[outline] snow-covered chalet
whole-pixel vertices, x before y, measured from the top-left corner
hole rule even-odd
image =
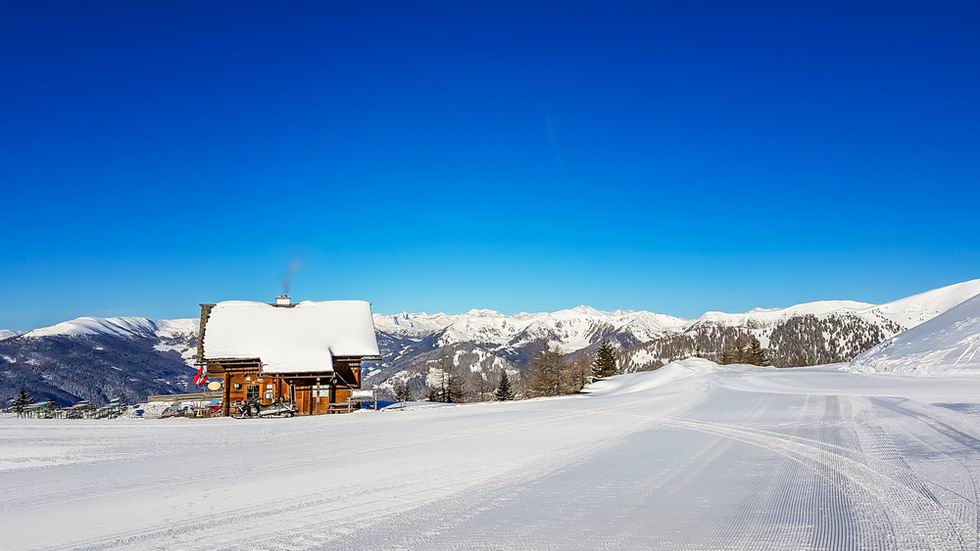
[[[255,398],[265,405],[280,400],[294,403],[300,415],[312,415],[344,410],[341,406],[348,403],[353,390],[361,387],[361,361],[380,358],[370,304],[364,301],[306,301],[294,303],[285,294],[272,303],[245,301],[228,301],[201,305],[200,332],[197,353],[198,365],[206,367],[210,388],[220,388],[224,415],[235,413],[235,404]]]

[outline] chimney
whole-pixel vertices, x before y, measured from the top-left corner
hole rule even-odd
[[[280,307],[287,306],[285,307],[291,306],[291,300],[290,296],[286,294],[282,294],[276,298],[275,305]]]

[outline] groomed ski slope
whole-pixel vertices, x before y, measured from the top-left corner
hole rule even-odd
[[[841,372],[837,366],[785,370],[724,366],[693,358],[653,372],[622,376],[596,384],[588,395],[518,402],[439,407],[399,412],[275,420],[0,421],[0,531],[5,549],[779,549],[978,549],[978,502],[980,491],[980,379],[883,376]]]

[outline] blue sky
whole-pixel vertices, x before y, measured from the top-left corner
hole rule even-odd
[[[5,3],[0,9],[0,182],[3,196],[0,326],[22,330],[82,315],[194,316],[198,303],[232,298],[272,299],[290,262],[301,261],[291,292],[299,298],[365,298],[379,311],[549,310],[584,303],[607,309],[646,309],[693,317],[708,309],[739,310],[828,298],[885,301],[980,275],[980,4],[963,3],[606,3],[594,3],[313,3]]]

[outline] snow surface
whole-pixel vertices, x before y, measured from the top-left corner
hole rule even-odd
[[[4,329],[0,329],[0,340],[4,340],[9,338],[13,338],[19,334],[13,331]]]
[[[264,371],[282,373],[332,371],[332,356],[379,356],[369,302],[352,300],[348,301],[305,301],[288,308],[273,306],[265,303],[245,301],[229,301],[217,303],[210,313],[204,337],[204,356],[210,359],[238,359],[261,358]]]
[[[850,368],[857,371],[918,375],[980,375],[980,294],[945,312],[882,343],[852,360]]]
[[[980,278],[932,290],[875,307],[874,311],[881,316],[896,322],[905,327],[912,327],[926,321],[975,296],[980,294]]]
[[[792,369],[721,366],[702,360],[686,360],[655,371],[611,378],[592,385],[588,394],[569,397],[332,416],[242,421],[230,419],[77,421],[0,419],[0,533],[8,549],[492,549],[942,549],[977,549],[980,494],[980,377],[917,378],[841,372],[838,366]]]

